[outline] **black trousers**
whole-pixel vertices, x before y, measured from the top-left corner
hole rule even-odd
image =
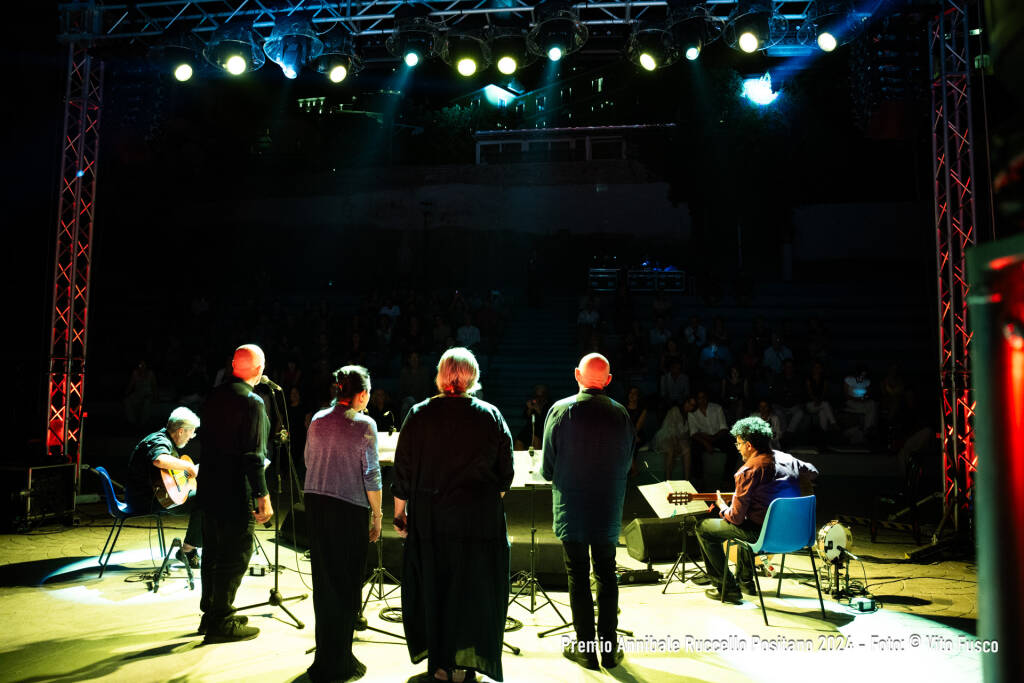
[[[253,546],[254,517],[249,509],[225,510],[206,508],[202,516],[204,550],[201,568],[202,590],[200,609],[212,624],[216,625],[234,613],[234,599],[251,557]]]
[[[312,682],[345,680],[355,673],[352,645],[355,622],[361,606],[361,594],[366,564],[369,529],[369,511],[367,507],[356,505],[328,496],[306,492],[305,499],[310,546],[315,622],[316,653],[314,661],[307,672]]]
[[[737,539],[752,542],[758,540],[761,526],[746,519],[742,525],[735,525],[719,517],[710,517],[697,524],[696,534],[705,562],[707,572],[715,582],[715,587],[720,587],[723,571],[727,574],[726,582],[728,587],[737,587],[737,582],[728,570],[722,542],[732,539]],[[740,579],[744,581],[753,581],[754,564],[752,554],[745,548],[739,548],[737,552],[737,569]]]
[[[615,642],[616,638],[618,604],[618,586],[615,571],[615,545],[610,543],[587,543],[563,541],[563,556],[568,577],[568,589],[574,628],[579,642],[587,642],[595,640],[594,603],[590,585],[590,571],[592,558],[597,587],[597,627],[596,634],[601,640]]]

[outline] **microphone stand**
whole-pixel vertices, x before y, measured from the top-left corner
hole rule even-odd
[[[307,599],[308,594],[301,594],[287,597],[283,597],[279,589],[279,576],[280,568],[279,559],[280,537],[280,513],[275,511],[274,518],[274,561],[273,565],[274,584],[269,593],[269,599],[265,602],[253,604],[238,608],[237,611],[270,605],[281,608],[295,623],[296,628],[303,629],[305,624],[294,615],[283,603],[287,601]],[[276,473],[277,499],[280,504],[282,489],[281,466],[282,462],[280,456],[283,443],[286,456],[285,460],[291,473],[293,465],[291,455],[290,438],[277,436],[274,440],[275,448],[275,457],[277,461]],[[270,382],[263,382],[271,388],[273,398],[272,403],[277,424],[282,424],[281,412],[278,406],[276,395],[280,391],[283,399],[283,393],[277,385]],[[289,516],[294,524],[294,489],[290,481],[289,492]],[[290,436],[290,424],[285,410],[284,424],[287,432]],[[293,472],[290,477],[294,476]]]

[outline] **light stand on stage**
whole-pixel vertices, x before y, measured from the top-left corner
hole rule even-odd
[[[274,515],[274,543],[275,549],[273,567],[274,585],[270,590],[268,601],[240,607],[235,611],[240,611],[268,605],[281,608],[295,623],[296,628],[301,629],[306,625],[283,604],[287,601],[307,599],[308,594],[285,597],[281,595],[279,588],[279,568],[280,524],[281,514],[277,510]],[[284,411],[285,436],[278,435],[274,437],[275,450],[277,499],[280,503],[282,493],[281,472],[282,461],[281,457],[282,449],[285,454],[285,461],[290,473],[290,477],[295,478],[289,438],[290,428],[286,411]],[[277,394],[281,393],[282,401],[284,398],[280,386],[263,376],[261,382],[271,388],[274,413],[278,424],[283,423],[277,401]],[[294,487],[290,481],[289,494],[289,517],[294,521]]]

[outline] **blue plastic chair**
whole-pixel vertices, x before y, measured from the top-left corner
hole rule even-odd
[[[732,545],[738,545],[740,551],[749,550],[753,555],[782,554],[776,597],[780,597],[785,555],[803,550],[807,550],[810,557],[823,619],[826,618],[820,585],[815,563],[813,546],[815,542],[816,506],[816,498],[812,495],[803,497],[775,499],[769,506],[757,542],[751,543],[737,539],[728,540],[726,548],[726,563]],[[769,625],[759,580],[755,570],[754,577],[765,625]],[[723,602],[725,597],[727,571],[723,573],[721,590]]]
[[[130,510],[128,504],[119,500],[116,495],[112,481],[107,471],[102,467],[97,467],[92,470],[98,474],[102,482],[103,492],[107,504],[108,512],[114,519],[114,524],[111,529],[98,561],[101,568],[98,578],[101,578],[109,561],[122,528],[128,519],[140,517],[155,517],[157,525],[161,557],[166,554],[163,521],[163,511],[137,513]]]

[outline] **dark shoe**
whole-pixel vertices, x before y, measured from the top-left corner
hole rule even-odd
[[[186,553],[182,548],[179,548],[176,553],[175,557],[180,562],[187,565],[193,569],[199,569],[201,565],[199,560],[198,549],[194,548],[189,552]]]
[[[254,639],[258,634],[260,629],[242,624],[239,620],[229,618],[219,627],[209,629],[204,639],[204,643],[219,643],[240,641]]]
[[[753,580],[749,581],[743,581],[739,581],[739,586],[742,593],[751,596],[757,596],[757,590],[755,582]]]
[[[695,585],[702,586],[710,585],[713,583],[713,579],[705,573],[701,573],[689,579],[691,580],[689,581]]]
[[[738,604],[742,603],[742,595],[738,587],[731,587],[726,589],[724,602]],[[722,601],[722,594],[719,587],[714,587],[706,590],[705,595],[709,598],[716,601]]]
[[[200,624],[197,631],[198,635],[205,635],[209,628],[209,622],[208,615],[204,614],[201,618]],[[248,617],[243,615],[233,616],[227,618],[238,621],[241,625],[246,625],[248,621]]]
[[[606,652],[602,651],[601,658],[601,665],[606,669],[614,668],[620,664],[623,660],[624,654],[621,648],[616,645],[614,650],[611,652]]]
[[[592,651],[588,652],[582,652],[577,648],[578,641],[574,641],[563,647],[563,656],[585,668],[591,670],[599,670],[598,659],[596,653]]]

